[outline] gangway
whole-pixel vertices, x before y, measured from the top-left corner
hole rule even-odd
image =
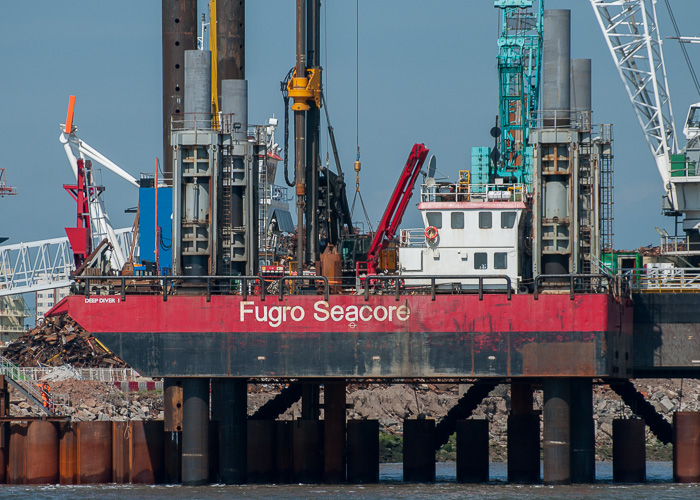
[[[10,295],[34,292],[70,286],[70,274],[75,269],[72,252],[67,237],[63,237],[10,245],[0,245],[0,296]],[[128,255],[133,235],[131,227],[114,230],[119,247],[124,254]]]

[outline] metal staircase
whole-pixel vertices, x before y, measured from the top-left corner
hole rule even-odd
[[[26,378],[23,376],[18,366],[5,357],[0,356],[0,375],[5,375],[5,380],[22,394],[32,404],[49,416],[68,415],[71,413],[70,397],[66,394],[61,394],[45,391],[37,386],[34,380]]]

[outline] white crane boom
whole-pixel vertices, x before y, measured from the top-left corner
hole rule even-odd
[[[661,39],[658,27],[655,5],[657,0],[590,0],[611,54],[615,63],[657,166],[673,210],[680,210],[671,176],[671,162],[670,155],[678,152],[678,143],[675,128]]]
[[[66,123],[62,125],[59,140],[63,146],[70,165],[76,178],[78,174],[77,158],[74,152],[74,147],[82,159],[87,157],[102,165],[120,177],[136,187],[140,187],[138,181],[127,172],[76,136],[77,127],[72,126],[75,98],[71,95]],[[114,269],[121,270],[126,261],[124,254],[117,243],[117,237],[105,209],[101,196],[98,192],[90,201],[90,217],[93,236],[97,243],[106,237],[112,245],[111,264]],[[86,181],[93,183],[92,176]]]

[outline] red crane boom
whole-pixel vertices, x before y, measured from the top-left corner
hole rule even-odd
[[[381,253],[394,238],[412,195],[417,177],[429,151],[424,145],[416,143],[413,147],[381,220],[367,254],[367,271],[368,275],[376,274]]]

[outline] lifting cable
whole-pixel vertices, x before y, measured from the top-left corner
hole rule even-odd
[[[685,45],[682,41],[679,42],[685,59],[695,86],[698,93],[700,96],[700,83],[696,74],[690,58],[689,57]],[[681,37],[679,29],[669,1],[670,0],[665,0],[666,5],[670,16],[671,21],[673,25],[676,37],[680,38]]]
[[[350,215],[352,221],[354,215],[356,202],[359,196],[360,202],[366,222],[367,222],[370,233],[373,232],[372,224],[364,203],[360,190],[359,174],[361,169],[359,138],[359,0],[356,0],[356,142],[357,154],[354,169],[356,173],[356,188]]]

